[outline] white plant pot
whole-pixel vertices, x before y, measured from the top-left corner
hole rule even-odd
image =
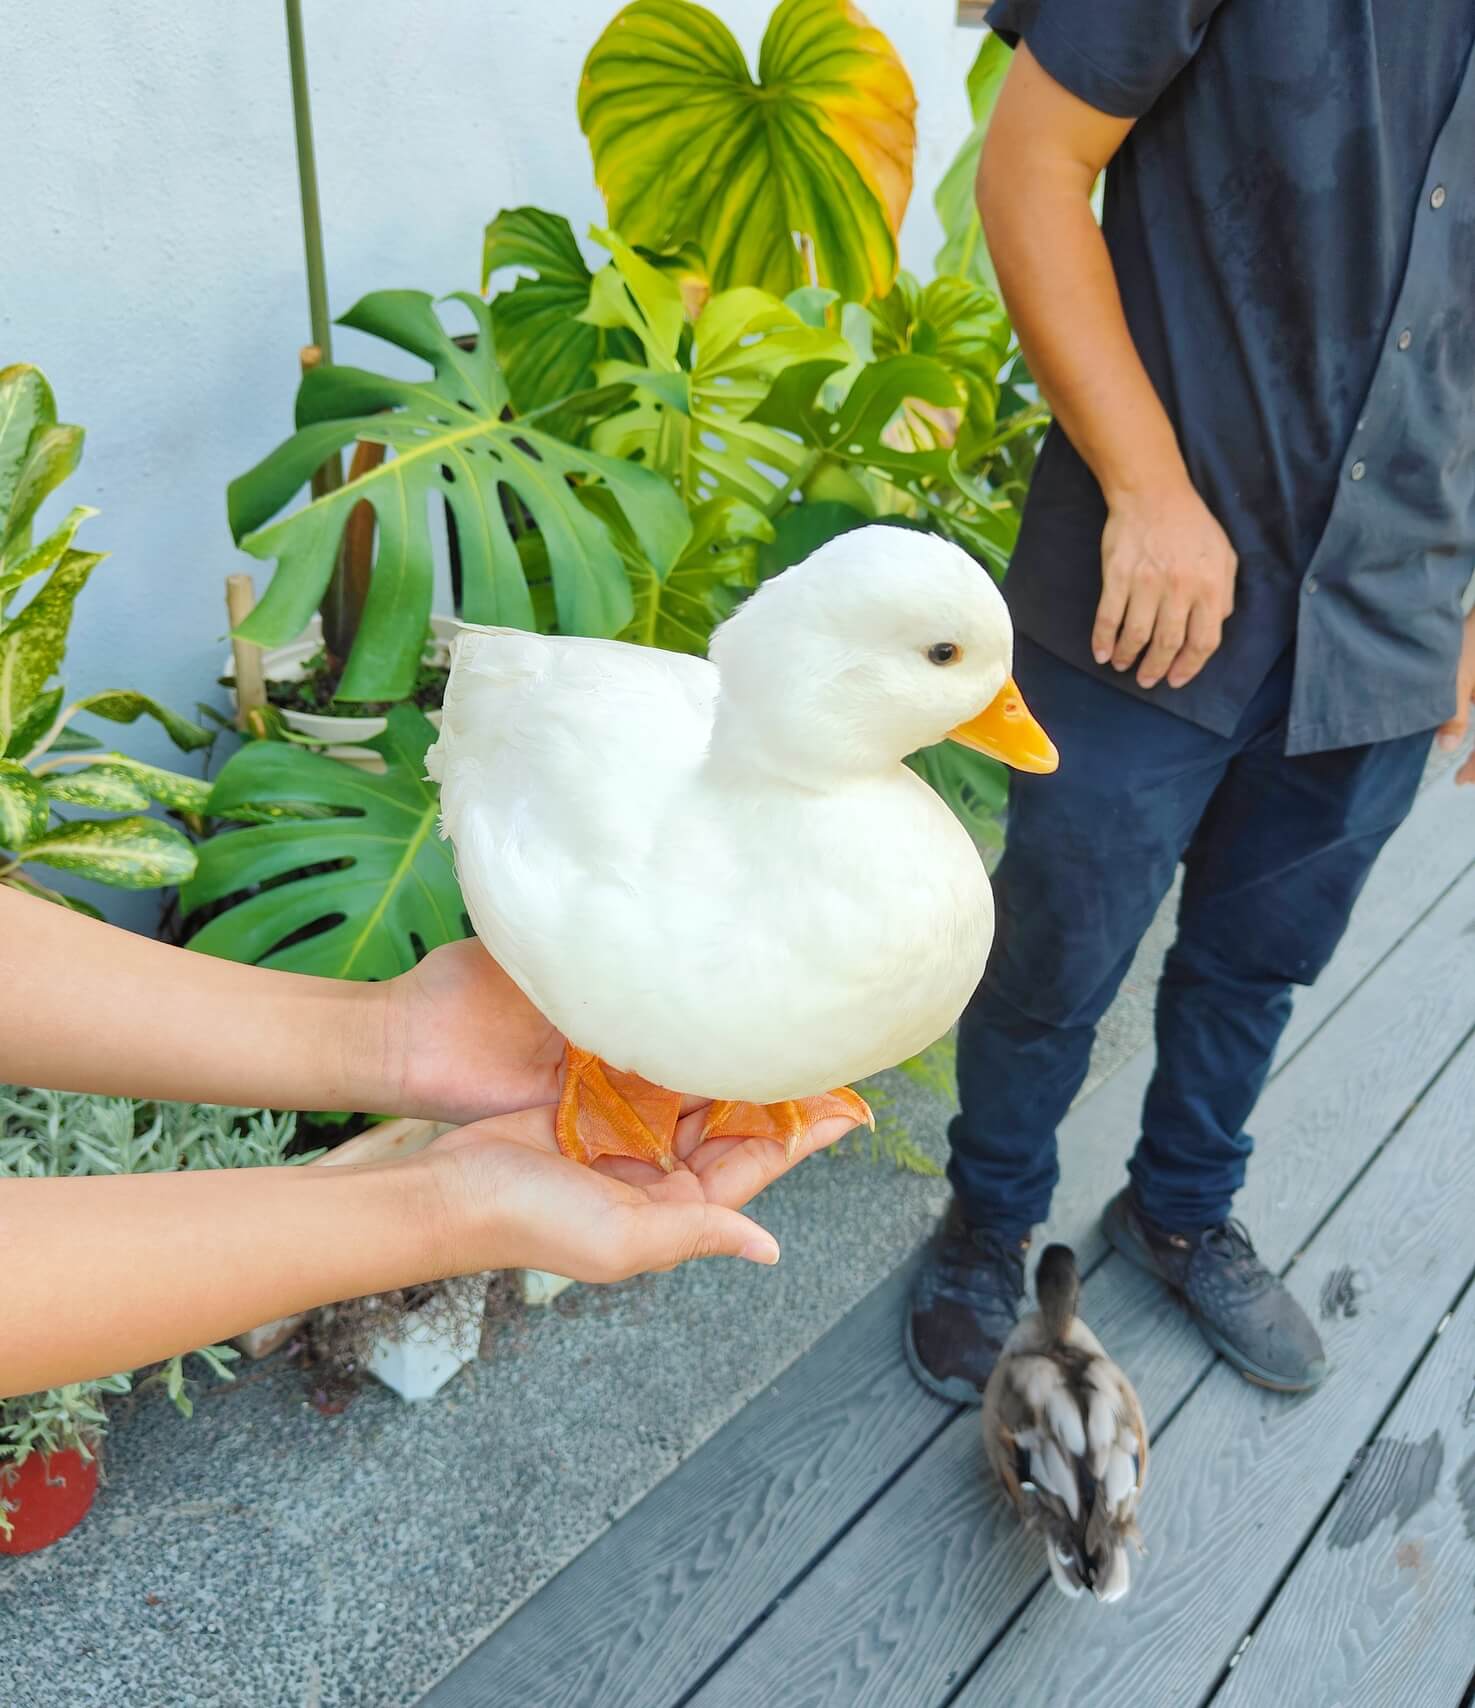
[[[361,745],[373,740],[387,728],[387,717],[312,713],[283,709],[281,716],[290,729],[309,740],[322,744],[329,757],[382,770],[382,759],[376,751]],[[321,617],[316,614],[299,639],[281,646],[262,649],[263,674],[268,682],[296,681],[305,675],[307,662],[322,649]],[[446,663],[450,642],[460,626],[454,616],[432,615],[430,625],[434,643],[432,657],[436,663]],[[441,714],[439,709],[426,714],[433,727],[440,728]],[[234,659],[228,653],[223,674],[234,673]]]
[[[471,1276],[440,1283],[439,1292],[453,1296],[455,1306],[447,1312],[444,1298],[435,1302],[431,1321],[413,1313],[401,1326],[395,1338],[382,1338],[374,1344],[367,1361],[368,1368],[377,1378],[406,1401],[430,1400],[467,1364],[478,1358],[483,1321],[478,1306],[478,1295],[485,1299],[486,1277]]]

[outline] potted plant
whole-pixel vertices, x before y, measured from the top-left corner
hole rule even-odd
[[[185,830],[149,814],[150,806],[159,805],[196,830],[210,789],[203,780],[143,763],[85,733],[76,720],[85,716],[124,724],[149,716],[186,752],[202,748],[212,739],[206,730],[135,690],[106,690],[66,704],[64,688],[51,680],[62,663],[75,602],[105,554],[77,549],[73,542],[82,523],[96,512],[77,506],[40,543],[32,543],[32,523],[43,500],[75,469],[82,452],[83,429],[58,422],[51,388],[37,367],[17,365],[0,370],[0,882],[76,909],[96,911],[44,882],[37,869],[48,868],[122,888],[137,889],[178,883],[194,872],[195,848]]]

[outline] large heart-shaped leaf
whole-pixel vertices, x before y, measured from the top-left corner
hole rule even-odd
[[[383,775],[370,774],[286,744],[263,740],[244,747],[222,769],[211,795],[210,813],[226,820],[243,810],[268,821],[217,834],[202,845],[197,875],[180,896],[186,913],[244,891],[256,891],[214,918],[192,937],[190,947],[227,958],[336,977],[380,980],[410,968],[424,951],[469,933],[449,845],[437,836],[438,792],[425,778],[425,755],[436,733],[420,711],[403,705],[391,710],[386,731],[371,743],[387,761]],[[333,809],[341,816],[308,819],[291,816],[302,801]]]
[[[31,521],[43,500],[74,470],[80,458],[84,436],[81,427],[57,423],[54,397],[42,371],[26,363],[0,369],[0,586],[14,566],[11,560],[28,547]]]
[[[911,189],[915,133],[915,95],[904,67],[891,45],[848,0],[781,0],[763,38],[756,83],[733,36],[712,13],[688,0],[637,0],[619,13],[588,55],[580,85],[579,114],[612,223],[632,242],[663,250],[689,239],[701,244],[717,290],[743,283],[779,294],[812,281],[809,260],[794,240],[801,236],[812,251],[814,280],[858,301],[889,290],[897,265],[896,237]]]
[[[306,374],[297,400],[298,433],[229,488],[230,525],[239,543],[255,557],[279,560],[269,590],[239,632],[268,646],[292,640],[306,625],[329,583],[348,516],[361,501],[373,506],[377,523],[376,556],[362,623],[339,688],[344,700],[393,699],[409,692],[418,663],[432,596],[431,500],[444,500],[455,520],[466,617],[477,622],[533,627],[533,606],[503,502],[512,493],[546,541],[561,631],[612,636],[630,620],[633,602],[620,559],[605,529],[577,497],[571,482],[599,479],[613,494],[645,550],[659,558],[687,529],[684,507],[667,482],[654,472],[560,442],[531,420],[507,420],[510,391],[495,354],[489,306],[469,293],[456,296],[477,322],[474,348],[463,350],[446,330],[426,293],[390,290],[365,297],[341,323],[375,335],[431,364],[432,378],[409,382],[341,366],[318,367]],[[393,453],[383,463],[305,507],[264,525],[296,496],[325,458],[356,440],[386,445]]]
[[[967,77],[967,90],[973,121],[972,129],[939,184],[933,199],[946,239],[934,262],[938,273],[966,278],[997,294],[998,282],[984,239],[976,204],[976,184],[982,144],[1012,55],[1002,38],[990,32],[986,34]]]
[[[133,816],[102,820],[78,820],[61,823],[16,852],[27,862],[38,862],[118,888],[145,889],[184,882],[196,868],[196,849],[178,829],[151,817]]]
[[[643,348],[645,367],[612,360],[600,366],[601,379],[633,385],[640,400],[635,408],[612,417],[595,429],[594,444],[614,455],[638,458],[664,473],[691,505],[726,497],[769,513],[781,506],[812,455],[792,434],[761,423],[752,415],[781,373],[796,364],[824,360],[840,367],[853,355],[843,336],[825,327],[807,324],[796,309],[763,291],[745,287],[712,296],[698,316],[687,348],[683,343],[684,314],[678,287],[612,234],[598,234],[611,250],[615,263],[602,274],[589,314],[633,332]]]

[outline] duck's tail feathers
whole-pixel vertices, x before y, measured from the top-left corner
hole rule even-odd
[[[1062,1341],[1066,1338],[1077,1309],[1080,1291],[1080,1279],[1073,1251],[1063,1244],[1051,1244],[1042,1254],[1036,1272],[1036,1292],[1039,1309],[1046,1330],[1052,1341]]]

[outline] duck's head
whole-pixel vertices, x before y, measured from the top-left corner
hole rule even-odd
[[[829,541],[807,559],[766,583],[714,635],[710,652],[723,681],[716,739],[729,749],[739,745],[749,760],[800,782],[820,783],[839,774],[865,774],[896,764],[910,753],[949,738],[1025,771],[1050,772],[1059,764],[1054,746],[1028,711],[1012,678],[1013,630],[1005,603],[990,575],[960,548],[935,536],[895,526],[873,525]]]

